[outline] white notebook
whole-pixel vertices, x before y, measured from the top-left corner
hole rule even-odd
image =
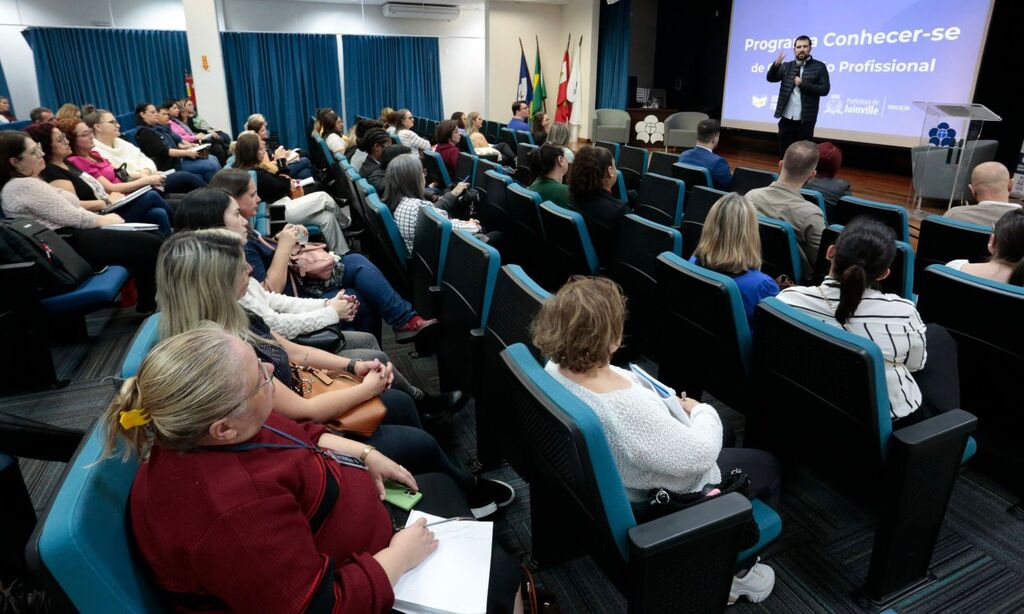
[[[146,223],[140,223],[126,222],[124,223],[112,224],[101,226],[99,227],[104,230],[127,231],[147,231],[158,230],[159,228],[156,224]]]
[[[147,185],[139,188],[127,195],[122,199],[102,209],[100,213],[105,214],[110,213],[128,204],[148,192],[152,190],[152,187]]]
[[[642,386],[656,393],[666,406],[672,416],[684,425],[690,426],[691,422],[689,416],[683,409],[679,398],[676,394],[675,390],[659,381],[635,364],[630,363],[629,368],[632,373],[636,375]]]
[[[394,609],[409,614],[485,614],[487,600],[493,532],[493,523],[476,521],[453,521],[430,527],[439,543],[437,549],[417,567],[402,576],[394,588],[395,600]],[[408,519],[406,527],[422,517],[429,523],[445,519],[413,510]]]

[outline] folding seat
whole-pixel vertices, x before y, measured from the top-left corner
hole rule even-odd
[[[1009,482],[1013,488],[1024,491],[1024,455],[1021,451],[1020,435],[1024,422],[1020,408],[1019,378],[1024,371],[1024,289],[978,277],[940,265],[931,265],[924,270],[919,282],[918,308],[925,322],[944,326],[957,342],[961,407],[979,416],[978,439],[980,448],[991,471]]]
[[[529,159],[530,154],[539,148],[534,145],[520,142],[516,145],[515,149],[517,153],[515,178],[517,182],[525,187],[529,187],[535,178],[534,178],[531,165]]]
[[[514,412],[513,420],[521,432],[515,443],[528,458],[522,470],[529,479],[533,559],[545,567],[588,554],[600,567],[606,577],[627,597],[630,612],[724,612],[737,561],[751,558],[781,533],[781,518],[759,500],[750,501],[735,492],[642,524],[636,521],[601,425],[593,411],[545,372],[524,344],[515,344],[500,353],[509,374],[509,404]],[[760,527],[760,542],[739,553],[740,528],[752,520]]]
[[[807,188],[801,188],[800,192],[805,200],[821,209],[823,215],[828,223],[829,217],[824,196],[820,191]]]
[[[452,180],[442,158],[436,151],[430,150],[424,150],[422,157],[423,168],[426,170],[428,182],[438,182],[444,188],[449,188],[452,184]]]
[[[530,131],[520,130],[514,130],[514,137],[516,144],[527,144],[537,146]]]
[[[687,191],[684,210],[680,230],[682,232],[684,245],[683,257],[688,259],[696,248],[701,236],[704,222],[710,209],[720,198],[726,194],[725,192],[702,186],[698,186]]]
[[[460,153],[456,168],[456,177],[451,179],[455,182],[467,182],[472,186],[476,178],[477,166],[479,158],[476,155],[467,153]]]
[[[781,400],[777,403],[761,400],[748,413],[746,445],[774,451],[784,462],[812,464],[824,472],[844,478],[839,484],[874,503],[878,519],[872,555],[862,596],[876,607],[928,585],[932,554],[960,466],[975,453],[976,445],[969,435],[976,428],[977,418],[958,408],[893,432],[883,356],[875,342],[821,321],[774,298],[766,298],[756,308],[753,358],[754,388]]]
[[[677,228],[681,225],[683,217],[685,193],[685,183],[681,180],[650,172],[644,175],[639,185],[637,201],[633,210],[640,216],[663,225]]]
[[[796,240],[795,232],[790,224],[785,221],[758,215],[758,222],[761,245],[762,264],[761,269],[764,273],[774,278],[784,274],[798,284],[804,282],[804,274],[800,257],[800,250]]]
[[[915,254],[909,243],[896,240],[897,251],[890,267],[890,274],[880,285],[882,291],[898,295],[909,300],[916,299],[913,293],[915,274]],[[825,228],[822,234],[818,253],[810,283],[817,285],[821,283],[829,272],[832,264],[826,257],[827,249],[836,242],[844,227],[837,224],[833,224]]]
[[[478,173],[478,181],[476,187],[480,197],[478,211],[480,220],[487,231],[495,230],[508,231],[512,228],[513,222],[507,204],[508,187],[514,182],[511,177],[497,170],[486,170],[481,181]],[[485,161],[481,160],[478,164],[478,171],[485,166]]]
[[[620,170],[628,170],[635,174],[638,180],[646,174],[649,154],[647,149],[622,145],[619,152],[616,164]],[[629,178],[630,174],[627,174],[627,185],[629,182]],[[630,188],[635,190],[635,187]]]
[[[621,202],[628,204],[630,203],[626,184],[622,170],[616,170],[616,185],[613,191]]]
[[[412,285],[413,304],[417,312],[425,318],[437,317],[440,289],[440,275],[444,265],[452,228],[452,222],[432,207],[420,207],[417,214],[417,220],[413,246],[413,251],[410,261],[410,274]]]
[[[629,301],[631,314],[626,326],[627,335],[626,344],[630,351],[637,350],[651,357],[656,356],[662,328],[658,318],[661,312],[656,277],[658,255],[666,251],[679,255],[682,247],[682,236],[678,230],[649,221],[633,214],[628,214],[620,221],[616,234],[611,262],[604,263],[607,275],[621,285]]]
[[[502,248],[507,253],[510,262],[520,264],[535,278],[542,267],[548,265],[541,256],[545,243],[543,227],[539,210],[541,199],[539,194],[517,184],[509,184],[506,195],[506,208],[512,223],[508,231],[508,237]]]
[[[924,270],[934,264],[943,265],[955,259],[967,259],[971,262],[983,262],[989,258],[988,241],[992,231],[991,227],[956,220],[939,216],[933,215],[921,220],[919,229],[916,258],[915,278],[919,283]]]
[[[661,331],[661,347],[657,355],[659,380],[692,398],[699,399],[705,391],[735,410],[745,413],[751,400],[751,382],[752,338],[742,299],[735,281],[730,277],[698,266],[670,252],[659,254],[656,275],[662,316],[658,319]]]
[[[393,216],[387,206],[382,203],[376,193],[369,193],[366,197],[368,225],[375,239],[371,259],[399,294],[404,297],[412,296],[409,275],[409,254]]]
[[[475,399],[477,438],[477,458],[487,468],[496,467],[502,459],[508,459],[521,475],[525,457],[516,442],[521,438],[507,392],[507,374],[500,357],[500,352],[514,343],[522,343],[532,347],[530,329],[532,322],[550,293],[541,288],[519,265],[503,265],[499,272],[488,317],[481,359],[481,387]]]
[[[475,395],[479,390],[479,381],[483,333],[487,325],[487,318],[501,261],[500,255],[493,247],[479,240],[468,231],[456,230],[450,236],[444,267],[441,271],[438,348],[438,363],[440,386],[443,391],[463,390]]]
[[[894,230],[897,240],[909,242],[909,226],[907,209],[901,206],[872,201],[852,196],[842,196],[827,219],[831,223],[845,225],[857,216],[866,215],[880,221]]]
[[[434,135],[436,131],[438,123],[438,120],[426,119],[424,129],[425,133],[422,137],[434,144]]]
[[[743,167],[738,167],[733,171],[732,191],[736,192],[742,195],[753,189],[766,187],[775,181],[775,174],[771,172],[762,170]]]
[[[608,150],[612,154],[614,163],[618,166],[620,151],[620,144],[608,141],[599,141],[594,142],[594,147],[599,147]]]
[[[677,179],[683,180],[687,187],[688,193],[696,187],[702,186],[710,189],[714,188],[710,173],[707,168],[677,162],[673,164],[671,171],[671,176]]]
[[[484,174],[488,171],[492,170],[504,175],[503,167],[499,164],[491,160],[484,158],[478,158],[474,176],[472,182],[474,188],[482,188],[484,185]]]
[[[489,120],[485,120],[484,127],[484,133],[488,142],[493,144],[500,140],[500,130],[506,127],[506,125],[502,123]]]
[[[669,177],[673,176],[672,168],[674,164],[678,162],[678,154],[663,152],[651,152],[649,165],[646,172],[656,173],[663,176]]]
[[[498,139],[497,140],[505,143],[514,151],[516,150],[516,146],[518,142],[516,138],[515,131],[506,127],[502,127],[499,131]]]
[[[598,261],[584,220],[578,212],[566,209],[547,201],[540,205],[540,216],[544,231],[544,247],[542,258],[544,265],[542,269],[543,277],[538,281],[546,287],[555,292],[571,275],[598,275]]]

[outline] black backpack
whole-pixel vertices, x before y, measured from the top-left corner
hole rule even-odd
[[[7,264],[28,262],[35,264],[35,284],[41,296],[51,296],[68,292],[76,288],[93,274],[93,267],[79,255],[55,232],[32,220],[24,218],[0,219],[0,263]]]

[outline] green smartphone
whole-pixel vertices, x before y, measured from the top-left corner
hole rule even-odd
[[[385,501],[405,511],[409,511],[423,498],[422,492],[414,491],[405,485],[394,481],[385,481]]]

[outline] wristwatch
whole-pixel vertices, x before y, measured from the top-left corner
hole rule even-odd
[[[355,368],[356,364],[361,361],[355,359],[351,359],[345,369],[349,373],[356,376],[356,372]]]
[[[366,460],[369,454],[376,449],[373,445],[366,444],[363,449],[361,456],[359,458],[360,461],[365,463]]]

